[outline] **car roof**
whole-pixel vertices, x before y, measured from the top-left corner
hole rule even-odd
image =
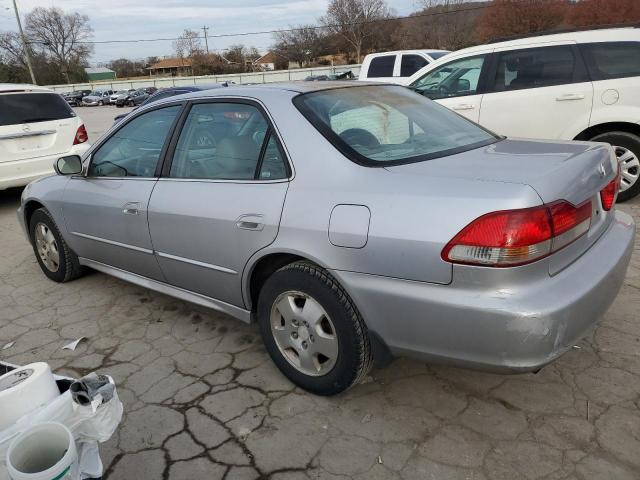
[[[0,83],[0,93],[7,92],[31,92],[29,91],[37,92],[49,92],[56,93],[51,89],[37,85],[29,84],[18,84],[4,83]]]
[[[242,96],[250,92],[252,95],[277,91],[283,92],[306,93],[341,88],[368,86],[391,86],[377,82],[347,81],[335,80],[337,81],[313,82],[305,81],[277,82],[265,84],[239,85],[230,85],[225,88],[217,88],[189,93],[184,95],[187,98],[198,98],[204,94],[218,96],[230,96],[237,95]]]
[[[410,50],[401,50],[381,52],[372,53],[367,55],[367,57],[372,57],[388,55],[409,54],[426,54],[444,52],[450,52],[449,50],[435,49],[414,49]]]
[[[586,30],[579,30],[568,32],[557,33],[549,32],[542,32],[538,35],[531,35],[523,37],[492,42],[471,47],[453,52],[455,55],[484,51],[488,49],[498,49],[506,47],[519,46],[541,43],[568,42],[584,43],[616,41],[631,40],[640,40],[640,29],[633,26],[628,27],[609,28]]]

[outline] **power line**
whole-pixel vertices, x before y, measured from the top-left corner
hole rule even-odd
[[[351,26],[398,21],[418,18],[431,17],[481,10],[498,6],[494,3],[490,3],[466,8],[453,9],[437,12],[427,12],[410,15],[355,22],[342,24],[314,25],[298,28],[281,29],[225,34],[206,35],[194,37],[200,39],[237,37],[291,32],[307,29],[315,29],[337,28],[347,26]],[[81,41],[75,43],[82,44],[106,44],[129,43],[144,43],[149,42],[172,41],[180,39],[181,37],[164,37],[162,38],[113,40],[93,41]],[[512,4],[524,3],[529,0],[513,0]],[[30,43],[42,43],[44,42],[31,42]]]

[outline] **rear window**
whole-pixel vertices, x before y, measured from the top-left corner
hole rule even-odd
[[[459,153],[496,142],[500,138],[442,106],[400,86],[383,85],[339,88],[299,95],[294,100],[294,104],[323,135],[346,156],[357,163],[370,166],[379,166],[417,162]]]
[[[14,93],[10,94],[0,94],[0,126],[51,121],[75,117],[75,113],[71,109],[66,102],[60,95],[51,93]]]
[[[585,59],[591,75],[594,80],[640,76],[640,42],[608,42],[606,43],[600,43],[584,44],[580,46],[585,56]]]
[[[371,60],[367,76],[368,78],[391,77],[393,76],[393,73],[396,56],[394,55],[383,56],[375,57]]]

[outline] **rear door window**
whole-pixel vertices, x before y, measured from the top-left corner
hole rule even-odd
[[[396,57],[395,55],[386,55],[373,58],[370,63],[367,78],[393,77],[393,74]]]
[[[287,174],[283,155],[266,119],[259,109],[252,105],[237,103],[216,102],[193,105],[180,134],[171,165],[170,176],[174,178],[183,178],[217,180],[273,180],[286,178]]]
[[[584,55],[591,77],[595,80],[640,76],[640,42],[608,42],[604,43],[591,43],[579,45]]]
[[[400,77],[408,77],[412,75],[423,67],[429,63],[426,59],[419,55],[411,54],[402,55]]]
[[[65,100],[60,95],[52,93],[11,93],[0,95],[0,126],[42,122],[71,118],[76,116]]]
[[[498,54],[497,68],[493,91],[497,92],[521,89],[535,88],[573,83],[576,69],[576,60],[571,46],[562,46],[544,47],[502,52]]]

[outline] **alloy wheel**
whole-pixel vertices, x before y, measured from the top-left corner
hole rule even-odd
[[[58,246],[54,236],[52,232],[46,224],[39,222],[35,228],[35,241],[38,254],[43,264],[49,271],[53,273],[57,272],[59,268],[60,256]]]
[[[638,180],[640,176],[640,161],[636,155],[630,150],[626,148],[618,146],[613,146],[620,165],[621,178],[620,185],[620,191],[625,191],[632,187]]]
[[[338,355],[338,340],[336,330],[329,316],[319,302],[309,295],[298,291],[287,291],[278,296],[272,306],[270,317],[271,333],[280,352],[287,361],[301,373],[311,376],[321,376],[329,373],[336,363]]]

